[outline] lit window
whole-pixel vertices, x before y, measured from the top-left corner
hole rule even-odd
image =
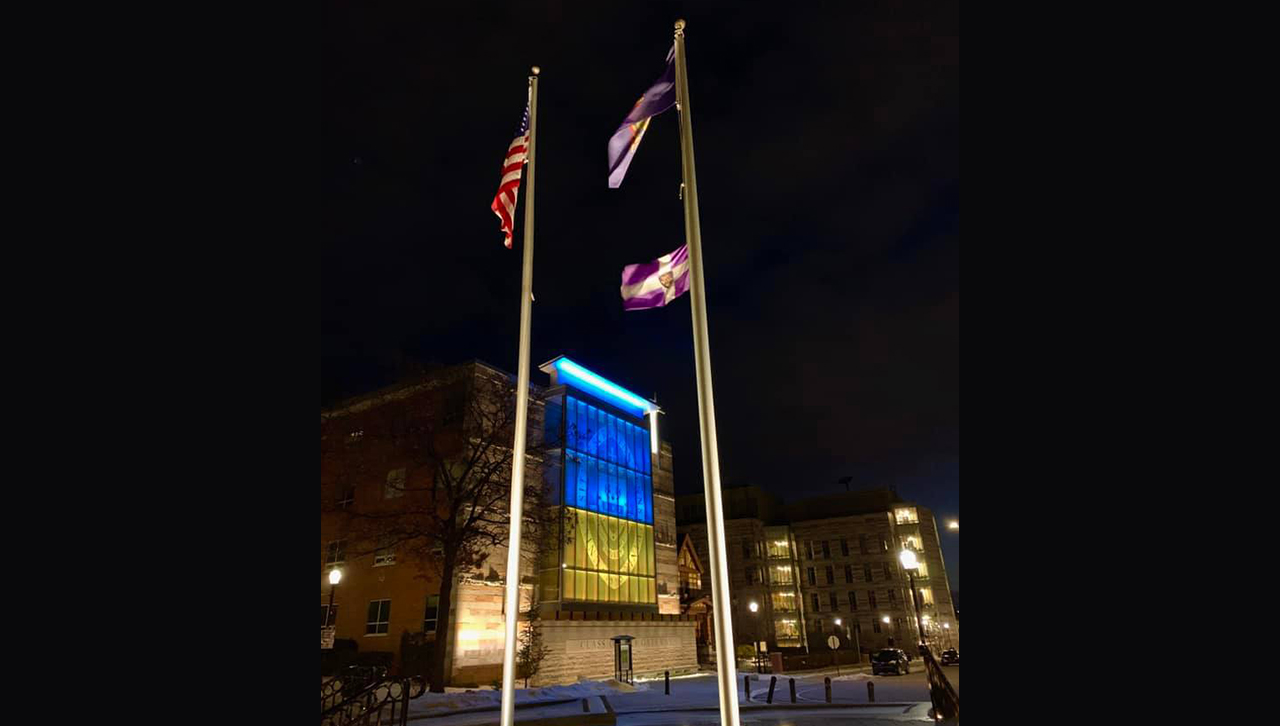
[[[792,612],[796,611],[795,593],[791,592],[775,592],[771,594],[774,612]]]
[[[389,627],[389,622],[391,603],[390,599],[377,600],[370,601],[366,626],[366,635],[387,634]]]
[[[325,563],[326,567],[336,566],[345,563],[345,548],[346,540],[337,540],[328,542]]]
[[[793,583],[791,568],[788,566],[774,566],[772,569],[772,584],[788,585]]]
[[[895,516],[897,524],[913,524],[918,523],[917,510],[913,508],[899,508],[895,510]]]
[[[375,550],[374,565],[375,567],[392,565],[395,564],[395,554],[393,548],[389,546],[389,542],[384,541],[384,546]]]
[[[356,430],[349,433],[347,439],[347,444],[353,444],[357,443],[363,439],[364,434],[364,430]]]
[[[438,618],[439,598],[438,594],[428,596],[424,618],[424,627],[423,629],[425,633],[431,633],[435,632]]]
[[[793,618],[780,618],[775,621],[775,638],[779,647],[786,647],[799,645],[800,641],[800,637],[798,625],[798,621]]]
[[[923,578],[928,576],[928,571],[926,563],[922,560],[917,560],[916,577],[919,578]]]
[[[384,489],[384,499],[396,498],[404,495],[406,472],[406,468],[400,468],[388,472]]]

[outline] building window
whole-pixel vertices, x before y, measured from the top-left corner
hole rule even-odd
[[[787,566],[778,565],[771,568],[772,574],[772,583],[778,585],[788,585],[793,584],[793,580],[791,567]]]
[[[876,606],[876,598],[874,590],[869,590],[868,593],[869,605],[873,610]]]
[[[892,571],[890,565],[886,562],[887,563],[882,563],[883,567],[883,573],[886,580],[892,580],[893,576]]]
[[[829,541],[825,540],[821,542],[822,544],[823,559],[830,559],[830,554]]]
[[[915,524],[919,522],[916,509],[913,507],[911,508],[899,508],[895,510],[896,523],[900,525],[905,524]]]
[[[916,576],[918,578],[924,578],[928,576],[928,569],[926,564],[923,559],[917,561]]]
[[[834,571],[833,566],[829,565],[825,567],[826,583],[827,585],[834,584]]]
[[[340,489],[337,499],[337,506],[344,509],[350,507],[354,502],[354,487],[346,486],[340,487]]]
[[[889,552],[889,545],[886,537],[881,534],[880,538],[881,552]]]
[[[851,564],[845,564],[844,567],[845,578],[848,585],[854,582],[853,570]]]
[[[770,540],[767,544],[768,556],[772,558],[790,558],[789,545],[788,540],[782,539],[780,540]]]
[[[904,549],[909,549],[918,552],[923,552],[918,535],[912,534],[901,537],[901,541]]]
[[[775,639],[779,647],[789,647],[798,646],[800,642],[800,636],[798,626],[798,621],[794,618],[780,618],[775,621]]]
[[[812,607],[815,612],[820,612],[820,601],[818,593],[812,593],[811,596]]]
[[[438,617],[439,599],[439,595],[430,595],[427,599],[426,607],[424,617],[424,633],[435,633]]]
[[[834,592],[828,592],[829,600],[829,604],[831,611],[838,611],[838,595]]]
[[[753,584],[753,574],[756,569],[752,566],[746,566],[744,571],[745,573],[745,580],[748,585]]]
[[[865,581],[869,583],[873,581],[871,569],[870,565],[864,565],[864,571]]]
[[[859,534],[858,538],[859,540],[859,548],[861,554],[869,554],[867,546],[866,535],[864,534]]]
[[[321,624],[321,628],[335,626],[336,622],[336,618],[339,606],[336,604],[331,607],[332,609],[327,605],[321,605],[321,615],[322,613]]]
[[[849,608],[852,612],[857,610],[857,599],[855,591],[849,591],[848,594]]]
[[[873,632],[878,634],[881,633],[881,624],[879,619],[873,619],[872,623],[873,627]]]
[[[806,541],[807,559],[811,560],[814,559],[814,550],[812,541]]]
[[[370,601],[368,611],[366,627],[366,635],[383,634],[387,634],[389,627],[389,620],[391,605],[391,599],[378,600]]]
[[[816,575],[814,567],[807,567],[807,576],[808,582],[810,586],[816,586]]]
[[[383,546],[376,549],[374,559],[374,567],[386,566],[395,564],[395,555],[394,550],[390,545],[390,541],[384,540]]]
[[[400,497],[404,494],[406,472],[406,468],[399,468],[388,472],[384,489],[384,499],[388,499]]]
[[[752,554],[752,543],[748,540],[742,540],[743,559],[751,559],[753,555]]]
[[[848,542],[847,538],[840,538],[841,546],[842,556],[849,557],[849,549]]]
[[[891,589],[888,592],[888,598],[889,602],[892,607],[896,607],[896,594],[895,590]]]
[[[796,611],[795,592],[775,592],[771,594],[773,610],[776,612],[792,612]]]
[[[341,565],[345,563],[345,548],[346,540],[337,540],[328,542],[325,563],[326,567],[333,567]]]
[[[824,633],[824,629],[823,628],[824,624],[821,618],[820,619],[815,620],[815,632],[820,635]]]
[[[921,606],[926,606],[934,604],[931,588],[920,588],[919,591],[920,602]]]
[[[355,430],[349,433],[346,440],[348,444],[354,444],[360,442],[364,436],[364,430]]]

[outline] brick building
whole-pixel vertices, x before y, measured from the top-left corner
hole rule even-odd
[[[541,503],[555,524],[521,547],[524,553],[538,553],[521,566],[521,611],[536,607],[548,656],[531,685],[576,681],[579,676],[612,677],[620,635],[631,636],[630,651],[635,675],[696,669],[695,622],[680,613],[671,446],[657,436],[658,406],[562,357],[542,365],[551,385],[534,385],[529,412],[530,450],[529,479],[544,478],[550,497]],[[506,551],[504,546],[491,546],[481,567],[459,572],[451,588],[444,588],[428,560],[440,554],[365,536],[369,530],[356,527],[352,512],[403,512],[431,506],[437,473],[409,454],[413,445],[396,423],[408,415],[430,420],[438,436],[467,440],[473,400],[503,386],[513,391],[514,376],[481,362],[472,362],[355,398],[322,412],[321,419],[321,623],[335,626],[337,639],[355,639],[361,651],[389,651],[400,661],[402,640],[420,640],[445,649],[451,685],[487,685],[501,678]],[[344,571],[330,612],[328,571],[336,567]],[[436,627],[443,607],[451,609],[448,634]]]
[[[915,642],[918,634],[909,581],[897,558],[902,549],[911,548],[917,555],[916,592],[929,641],[959,647],[959,625],[952,603],[936,523],[929,509],[902,500],[889,490],[843,493],[809,499],[786,505],[755,486],[724,490],[725,526],[735,643],[740,645],[763,639],[771,650],[825,649],[828,635],[839,635],[843,646],[865,652],[893,645],[900,646]],[[708,543],[703,495],[687,495],[677,498],[680,535],[688,535],[699,556],[706,560]],[[750,602],[758,603],[757,613],[750,613]],[[710,595],[709,583],[701,594]]]

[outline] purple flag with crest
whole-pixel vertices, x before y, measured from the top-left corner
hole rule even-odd
[[[638,101],[608,143],[609,173],[609,188],[619,187],[640,142],[649,124],[651,118],[672,107],[676,100],[674,54],[674,44],[667,57],[667,66],[665,72]]]
[[[689,289],[689,265],[687,245],[683,245],[675,251],[652,262],[628,265],[623,269],[621,291],[625,310],[638,310],[664,306]]]

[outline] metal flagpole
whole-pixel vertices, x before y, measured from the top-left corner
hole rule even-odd
[[[514,697],[520,577],[520,550],[529,390],[532,280],[534,241],[534,197],[537,106],[537,82],[540,69],[535,65],[529,78],[529,117],[525,200],[524,238],[519,351],[517,383],[516,426],[514,435],[510,505],[509,537],[505,591],[504,646],[501,712],[501,726],[514,726]]]
[[[680,121],[686,235],[690,264],[690,292],[701,433],[703,468],[708,531],[721,722],[724,726],[736,726],[740,723],[736,681],[735,654],[732,635],[732,620],[729,605],[729,583],[724,527],[709,346],[691,122],[691,108],[688,88],[684,41],[685,20],[677,20],[675,26],[677,108]]]

